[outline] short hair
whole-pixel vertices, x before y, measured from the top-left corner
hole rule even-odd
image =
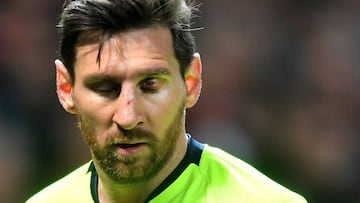
[[[183,77],[191,62],[195,49],[195,43],[191,28],[193,13],[197,8],[194,1],[190,0],[65,0],[63,8],[57,28],[59,29],[61,35],[60,48],[60,56],[69,72],[71,82],[75,82],[74,65],[76,61],[76,46],[83,34],[100,33],[101,35],[99,41],[99,52],[97,60],[99,63],[102,45],[105,41],[115,34],[133,29],[137,29],[146,28],[153,25],[159,25],[167,27],[171,31],[174,52],[179,64],[181,73]]]

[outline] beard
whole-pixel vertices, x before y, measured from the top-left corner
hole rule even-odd
[[[184,105],[181,105],[175,116],[165,132],[165,136],[162,136],[162,139],[157,138],[153,133],[137,127],[131,130],[124,130],[119,127],[119,132],[114,134],[108,135],[105,140],[104,145],[100,145],[97,140],[95,125],[90,122],[88,118],[87,118],[79,112],[77,112],[79,125],[81,131],[87,144],[89,145],[94,163],[110,178],[123,184],[128,184],[146,181],[157,175],[160,170],[167,164],[174,154],[179,137],[182,133],[184,126]],[[116,143],[126,142],[131,143],[138,142],[136,141],[146,142],[148,153],[141,153],[130,156],[122,156],[118,154],[116,149],[119,147]]]

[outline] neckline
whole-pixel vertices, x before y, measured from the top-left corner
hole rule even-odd
[[[188,143],[187,150],[184,157],[179,164],[169,175],[149,196],[145,202],[149,202],[149,201],[157,196],[161,193],[173,183],[183,172],[190,164],[194,164],[199,165],[200,160],[201,156],[204,146],[205,145],[201,143],[192,138],[191,135],[187,134],[188,139]],[[99,203],[98,192],[98,175],[93,162],[92,160],[89,167],[88,172],[91,172],[90,188],[91,192],[92,199],[94,200],[94,203]]]

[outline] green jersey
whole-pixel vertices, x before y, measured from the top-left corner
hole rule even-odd
[[[184,158],[177,167],[152,193],[148,198],[146,202],[153,203],[163,203],[167,202],[176,203],[236,203],[240,202],[249,203],[262,203],[266,202],[287,203],[305,203],[306,201],[303,197],[289,190],[270,179],[243,161],[217,148],[202,144],[198,142],[189,136],[188,148]],[[91,160],[63,178],[44,189],[28,200],[27,203],[42,203],[46,202],[57,203],[85,203],[98,202],[97,186],[98,178],[95,168]]]

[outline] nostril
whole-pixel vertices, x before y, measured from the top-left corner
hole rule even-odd
[[[130,135],[132,130],[137,127],[141,126],[144,122],[140,121],[141,122],[133,123],[135,124],[130,126],[120,125],[117,123],[117,126],[118,128],[124,136],[126,136]]]

